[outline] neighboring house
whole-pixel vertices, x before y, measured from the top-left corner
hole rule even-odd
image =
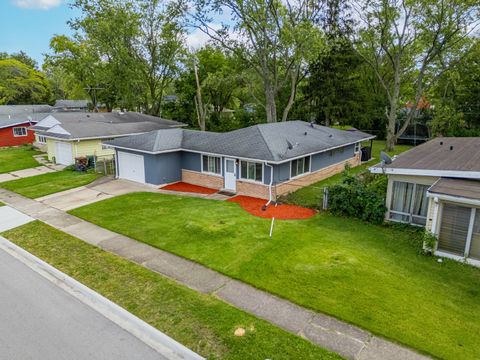
[[[2,110],[6,113],[5,109],[0,109],[0,147],[15,146],[34,143],[34,132],[28,128],[49,115],[48,113],[15,113],[12,111],[8,111],[8,114],[1,114]],[[16,109],[16,111],[20,111],[22,109]]]
[[[299,121],[283,122],[257,125],[225,133],[216,133],[182,129],[161,130],[104,142],[108,146],[115,148],[117,161],[117,177],[129,180],[157,185],[180,181],[241,194],[271,199],[315,182],[342,171],[347,163],[354,167],[360,163],[360,142],[374,138],[374,136],[358,131],[344,131]]]
[[[438,238],[434,251],[436,255],[462,260],[480,267],[480,138],[461,138],[447,137],[434,139],[400,155],[394,159],[392,163],[384,166],[378,165],[369,170],[374,173],[385,173],[388,177],[388,185],[386,201],[387,210],[386,219],[388,220],[424,226]]]
[[[181,123],[135,112],[113,113],[57,112],[51,114],[31,128],[35,131],[36,145],[43,146],[47,152],[49,160],[64,165],[74,164],[76,158],[82,156],[93,156],[112,157],[114,152],[111,148],[107,148],[100,142],[109,139],[148,132],[154,130],[179,127],[185,125]]]
[[[56,111],[87,111],[89,102],[88,100],[68,100],[62,99],[60,100],[56,100],[56,101],[53,107]]]

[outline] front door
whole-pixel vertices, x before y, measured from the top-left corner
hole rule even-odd
[[[236,192],[236,170],[235,159],[225,158],[224,184],[225,189],[234,192]]]

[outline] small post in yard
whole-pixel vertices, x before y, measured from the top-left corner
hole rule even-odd
[[[323,190],[323,201],[322,208],[323,210],[327,210],[328,208],[328,187],[324,187]]]
[[[269,236],[271,239],[272,235],[274,222],[275,218],[273,216],[271,223],[270,231]]]

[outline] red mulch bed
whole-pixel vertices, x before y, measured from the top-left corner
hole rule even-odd
[[[262,208],[267,202],[267,200],[258,198],[239,195],[227,200],[228,201],[239,203],[242,208],[253,215],[264,218],[272,218],[288,220],[289,219],[306,219],[315,215],[316,211],[311,209],[293,205],[269,205],[267,209],[263,212]]]
[[[218,190],[206,187],[191,184],[183,182],[179,182],[171,184],[161,187],[162,190],[166,190],[182,192],[187,192],[194,193],[205,194],[209,195],[218,192]]]

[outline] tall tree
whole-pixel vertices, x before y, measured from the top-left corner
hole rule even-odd
[[[0,104],[38,104],[49,103],[51,96],[51,88],[44,74],[21,62],[15,59],[9,58],[0,60]]]
[[[397,117],[400,105],[412,99],[413,103],[412,109],[416,109],[426,89],[431,86],[438,74],[457,61],[459,56],[467,51],[464,46],[465,40],[477,26],[479,21],[479,3],[475,0],[422,0],[418,1],[402,0],[367,0],[362,2],[359,11],[360,17],[363,21],[359,30],[360,36],[357,40],[357,51],[371,67],[387,95],[388,105],[386,112],[386,128],[387,148],[392,151],[398,138],[406,130],[417,111],[409,111],[401,127],[397,130]]]
[[[249,65],[256,73],[261,80],[263,87],[263,105],[265,109],[267,122],[276,122],[279,118],[279,97],[282,91],[289,92],[288,99],[281,111],[281,120],[286,121],[296,97],[298,84],[303,77],[306,69],[306,59],[318,50],[320,43],[320,31],[314,26],[318,20],[322,6],[322,2],[310,0],[287,1],[273,0],[254,0],[250,1],[234,0],[197,0],[197,10],[194,16],[197,26],[217,43],[235,54]],[[211,25],[213,21],[211,14],[225,12],[232,14],[231,22],[218,29]]]

